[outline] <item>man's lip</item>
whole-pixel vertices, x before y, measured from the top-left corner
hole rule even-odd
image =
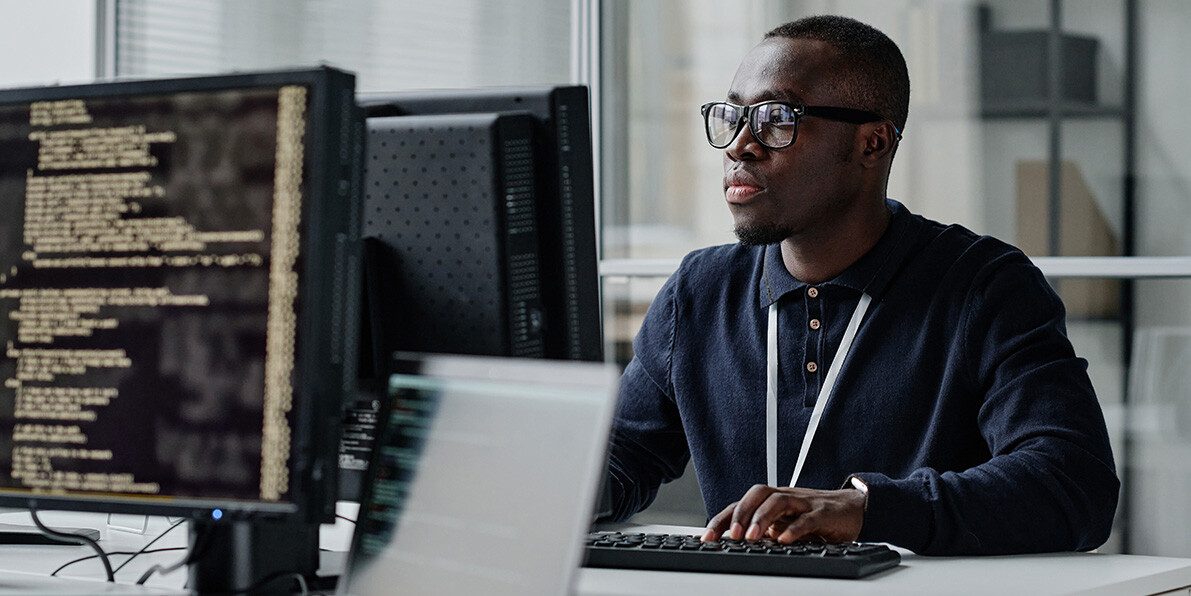
[[[751,184],[735,184],[729,183],[725,189],[725,196],[728,202],[736,204],[747,202],[754,196],[762,191],[762,187]]]
[[[764,185],[756,175],[742,165],[738,165],[725,171],[724,182],[725,197],[729,203],[742,203],[746,202],[765,189]]]

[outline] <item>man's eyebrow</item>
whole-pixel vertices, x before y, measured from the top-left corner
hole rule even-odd
[[[795,104],[801,104],[803,103],[800,97],[791,91],[779,89],[768,89],[757,94],[758,99],[756,103],[761,101],[776,100],[784,101]],[[726,100],[732,103],[740,105],[744,105],[742,96],[737,91],[730,91],[727,95]]]

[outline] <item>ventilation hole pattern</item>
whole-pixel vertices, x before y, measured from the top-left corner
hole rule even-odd
[[[406,123],[416,118],[394,118],[369,121],[369,154],[365,171],[365,236],[376,236],[398,253],[400,285],[406,299],[396,316],[409,336],[397,340],[400,349],[486,354],[504,353],[507,317],[499,280],[501,250],[497,234],[493,232],[501,218],[498,209],[507,208],[491,192],[494,170],[491,132],[472,126],[439,126]]]

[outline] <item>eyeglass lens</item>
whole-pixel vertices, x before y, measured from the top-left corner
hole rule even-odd
[[[710,106],[706,121],[708,138],[712,145],[718,148],[726,147],[735,137],[740,126],[739,122],[743,111],[748,111],[750,129],[752,133],[761,143],[772,148],[782,148],[792,143],[796,134],[798,114],[788,105],[781,103],[771,103],[767,102],[744,108],[725,103],[717,103]]]

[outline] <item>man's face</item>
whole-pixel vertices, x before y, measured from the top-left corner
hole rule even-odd
[[[742,243],[751,245],[776,243],[794,236],[813,238],[829,233],[859,200],[861,169],[854,158],[858,128],[854,125],[813,117],[800,119],[795,143],[779,150],[768,149],[757,143],[746,125],[724,152],[724,182],[725,196],[735,221],[735,232]],[[727,101],[740,105],[749,105],[768,100],[782,100],[797,104],[847,107],[833,81],[834,49],[820,41],[770,38],[762,42],[745,57],[733,80]]]

